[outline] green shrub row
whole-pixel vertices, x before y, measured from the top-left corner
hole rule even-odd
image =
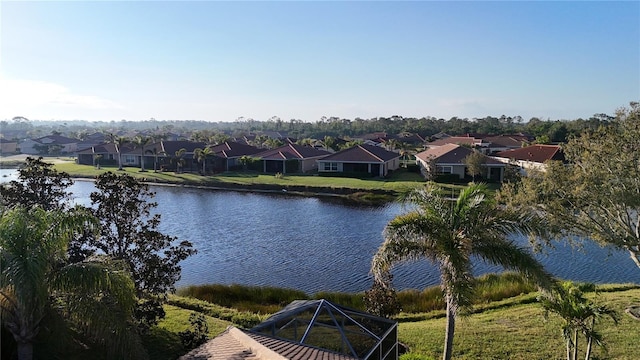
[[[174,306],[195,311],[223,320],[229,321],[243,328],[251,328],[260,323],[264,319],[259,314],[228,308],[205,301],[192,298],[174,296],[170,296],[167,303]]]

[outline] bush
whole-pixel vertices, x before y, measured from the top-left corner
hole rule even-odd
[[[205,343],[208,339],[207,334],[209,330],[208,325],[204,316],[200,313],[194,313],[190,314],[189,321],[191,325],[191,329],[179,332],[178,334],[181,340],[182,345],[188,350],[193,349]]]
[[[238,285],[226,285],[213,284],[209,285],[191,286],[179,290],[177,295],[191,297],[226,307],[234,308],[243,311],[247,311],[259,313],[271,313],[279,310],[284,306],[295,300],[302,299],[309,299],[309,296],[304,292],[296,290],[272,287],[261,287]]]
[[[367,312],[384,317],[389,317],[397,314],[401,311],[401,307],[397,297],[396,292],[391,285],[392,277],[393,276],[388,272],[382,280],[375,279],[371,288],[365,292],[363,299]]]
[[[235,309],[227,308],[201,300],[190,298],[170,296],[167,303],[174,306],[195,311],[223,320],[229,321],[241,327],[250,328],[260,323],[262,319],[260,315],[248,312],[242,312]]]

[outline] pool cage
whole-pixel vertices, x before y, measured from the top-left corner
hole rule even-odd
[[[262,323],[251,329],[251,331],[271,337],[290,341],[299,344],[313,347],[334,352],[358,359],[367,360],[398,360],[397,322],[392,320],[380,317],[334,304],[326,300],[300,300],[294,301]]]

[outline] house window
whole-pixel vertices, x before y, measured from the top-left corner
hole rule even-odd
[[[123,158],[122,159],[125,164],[132,164],[138,162],[136,161],[137,157],[134,155],[125,155],[121,157]]]
[[[437,166],[437,170],[436,168],[437,173],[442,174],[449,174],[453,173],[453,171],[452,166]]]
[[[324,165],[324,171],[338,171],[338,163],[332,162],[325,162]]]

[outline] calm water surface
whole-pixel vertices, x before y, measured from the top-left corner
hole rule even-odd
[[[371,258],[382,241],[382,230],[391,219],[404,211],[400,205],[392,204],[378,208],[350,207],[323,199],[169,187],[152,187],[156,191],[157,211],[162,215],[160,231],[192,242],[198,253],[183,262],[182,278],[177,286],[212,283],[274,286],[300,289],[310,294],[319,291],[363,291],[370,287],[372,281],[369,274]],[[640,270],[634,265],[625,252],[602,248],[587,242],[583,251],[561,244],[543,254],[537,255],[550,272],[561,278],[599,283],[612,282],[640,282]],[[398,289],[421,288],[439,283],[438,271],[427,262],[418,262],[397,267],[394,272],[394,284]],[[93,182],[77,181],[71,189],[76,203],[89,205],[88,195],[94,190]],[[477,274],[502,271],[476,260],[474,270]],[[15,172],[0,168],[0,181],[7,181],[13,178]],[[527,239],[516,239],[525,245]]]

